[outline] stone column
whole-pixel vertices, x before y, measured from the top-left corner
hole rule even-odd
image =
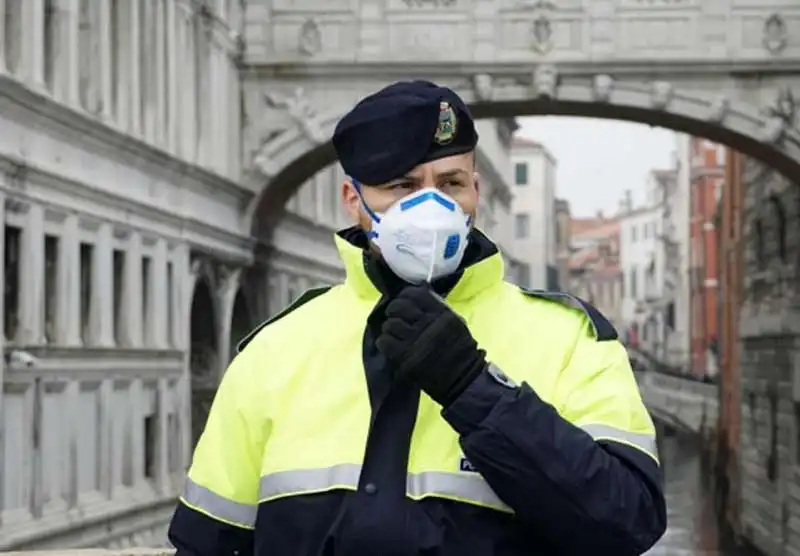
[[[117,81],[115,118],[120,129],[127,132],[130,128],[130,113],[131,109],[130,94],[130,73],[128,69],[132,63],[130,47],[131,46],[130,15],[136,5],[131,2],[120,2],[117,6],[117,13],[111,15],[116,18],[117,44],[118,52],[114,69]]]
[[[23,0],[22,5],[23,14],[22,51],[22,73],[24,81],[31,87],[40,90],[44,90],[44,0]]]
[[[17,340],[22,344],[39,344],[44,343],[44,303],[44,211],[43,206],[31,203],[28,210],[26,224],[22,234],[20,295],[21,325],[19,329]]]
[[[5,57],[5,43],[6,39],[5,34],[5,25],[0,25],[0,75],[7,74],[7,69]],[[6,0],[0,0],[0,22],[5,22],[6,12]],[[0,380],[0,389],[2,384]]]
[[[181,92],[182,104],[181,116],[182,122],[181,131],[182,155],[185,160],[192,162],[197,161],[197,126],[195,105],[197,101],[196,96],[195,77],[197,70],[195,66],[194,51],[195,47],[194,16],[188,3],[181,3],[179,8],[180,16],[180,25],[182,29],[181,62],[184,69],[181,73]]]
[[[59,244],[57,288],[58,296],[58,308],[57,317],[58,321],[57,334],[60,344],[72,347],[80,346],[82,342],[81,334],[80,283],[80,244],[78,215],[74,214],[68,214],[65,219]]]
[[[92,272],[92,289],[91,312],[92,316],[93,344],[99,347],[110,347],[114,346],[113,325],[113,260],[112,227],[110,223],[102,223],[98,229],[94,252]]]
[[[182,24],[177,15],[175,2],[171,1],[167,3],[167,28],[169,32],[167,36],[167,66],[168,80],[166,85],[167,89],[167,108],[168,114],[167,123],[167,150],[173,154],[178,154],[178,124],[180,120],[179,113],[179,96],[180,76],[184,68],[179,66],[178,55],[182,37]]]
[[[150,325],[153,331],[152,344],[158,349],[167,349],[169,346],[167,332],[167,305],[168,301],[167,286],[167,243],[165,239],[159,237],[155,246],[152,267],[152,279],[151,298],[152,308],[151,312],[152,318]]]
[[[189,246],[184,243],[176,246],[173,251],[172,258],[174,266],[175,301],[176,305],[175,318],[176,333],[175,338],[175,347],[183,351],[183,368],[181,377],[176,388],[176,413],[179,419],[180,441],[179,461],[182,469],[187,468],[191,459],[191,382],[189,334],[190,330],[191,306],[191,298],[195,277],[191,274],[190,263],[190,253]]]
[[[218,290],[216,294],[219,300],[219,317],[218,336],[217,343],[219,352],[218,357],[219,366],[218,375],[220,379],[224,374],[230,361],[229,355],[231,349],[230,342],[234,302],[239,288],[241,271],[239,268],[234,270],[225,270],[218,286]]]
[[[210,89],[210,102],[207,108],[211,116],[209,119],[210,129],[208,134],[209,148],[208,152],[211,156],[210,164],[211,168],[224,175],[226,171],[227,150],[224,145],[229,135],[227,131],[227,98],[228,76],[225,71],[224,39],[221,35],[223,31],[215,24],[209,49],[210,57],[209,63]]]
[[[143,93],[140,79],[141,49],[140,41],[141,13],[139,6],[139,2],[134,3],[130,2],[130,14],[129,26],[130,32],[129,83],[128,96],[130,104],[130,113],[129,111],[130,124],[129,131],[136,136],[141,136],[143,133],[142,125],[141,98]]]
[[[155,96],[155,104],[157,104],[157,84],[153,82],[153,73],[149,64],[153,62],[150,58],[150,52],[156,50],[158,38],[152,36],[157,28],[154,24],[155,16],[151,1],[144,2],[143,19],[140,23],[144,28],[146,44],[141,45],[141,52],[146,55],[140,57],[140,64],[144,65],[144,72],[146,76],[145,83],[140,85],[140,91],[143,99],[144,113],[144,120],[143,129],[145,140],[152,145],[156,145],[156,126],[157,122],[156,107],[151,101]],[[150,94],[154,87],[156,91],[155,95]]]
[[[133,231],[129,239],[124,280],[123,311],[125,316],[123,333],[126,343],[129,347],[137,348],[143,346],[142,298],[143,294],[142,271],[142,245],[140,232]]]
[[[0,461],[5,461],[4,455],[5,445],[5,424],[4,401],[4,373],[6,365],[3,362],[0,366]],[[5,261],[5,194],[0,190],[0,207],[4,208],[0,212],[0,261]],[[0,350],[4,350],[6,341],[5,336],[4,324],[5,319],[0,319]],[[4,500],[4,480],[0,477],[0,500]],[[4,300],[5,296],[0,296],[0,314],[5,314]],[[4,274],[0,276],[0,284],[5,291]],[[0,517],[0,527],[2,527],[2,517]],[[6,0],[0,0],[1,4]]]
[[[167,47],[165,37],[165,27],[168,23],[165,19],[165,10],[163,4],[159,4],[156,13],[152,14],[153,19],[152,23],[153,31],[156,36],[155,44],[156,56],[156,77],[155,82],[156,90],[154,111],[155,115],[155,141],[158,146],[166,148],[168,134],[167,129],[167,97],[166,88],[168,80],[166,74],[166,57]],[[173,2],[165,2],[169,5]]]
[[[61,45],[65,53],[64,71],[65,95],[63,101],[76,108],[80,106],[80,75],[79,66],[80,62],[79,43],[79,27],[80,21],[79,0],[63,0],[63,16],[64,20],[62,28],[64,37]]]
[[[158,398],[157,409],[157,418],[158,428],[157,433],[156,460],[156,481],[159,492],[165,495],[172,494],[168,457],[169,453],[169,441],[177,442],[180,439],[170,439],[168,427],[169,405],[169,400],[170,394],[169,383],[166,378],[159,378],[157,386],[157,394]]]
[[[91,0],[96,3],[99,10],[99,20],[98,39],[99,43],[100,83],[101,111],[101,117],[107,121],[111,120],[113,114],[112,109],[117,101],[113,97],[113,90],[112,85],[114,66],[112,62],[114,54],[112,50],[111,31],[111,17],[110,0]]]

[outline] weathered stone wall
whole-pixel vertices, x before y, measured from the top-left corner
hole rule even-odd
[[[744,296],[740,330],[742,411],[739,460],[741,495],[740,503],[742,532],[750,541],[767,554],[800,554],[800,479],[798,429],[800,414],[800,386],[797,375],[800,371],[800,188],[754,161],[746,160],[743,228],[744,270]]]

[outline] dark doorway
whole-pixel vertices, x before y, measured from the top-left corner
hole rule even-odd
[[[205,426],[208,415],[219,380],[218,371],[218,351],[216,329],[216,318],[211,290],[206,280],[200,278],[196,284],[191,307],[191,329],[190,360],[191,378],[192,436],[193,446],[195,446]]]

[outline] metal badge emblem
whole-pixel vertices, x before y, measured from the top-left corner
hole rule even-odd
[[[449,143],[455,138],[457,131],[457,118],[455,112],[448,102],[442,100],[439,107],[438,123],[434,139],[439,145],[445,145]]]

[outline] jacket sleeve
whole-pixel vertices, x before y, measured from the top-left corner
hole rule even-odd
[[[226,554],[253,555],[253,533],[257,510],[261,457],[266,439],[266,424],[260,419],[253,389],[254,381],[250,380],[258,354],[254,345],[236,356],[223,377],[214,399],[204,431],[198,442],[179,502],[170,524],[168,536],[180,556],[214,556]]]
[[[557,408],[545,402],[525,383],[518,387],[503,378],[502,372],[490,365],[442,415],[460,435],[465,456],[501,499],[513,509],[517,517],[561,554],[613,554],[617,556],[631,556],[643,554],[661,537],[666,528],[666,511],[662,477],[659,467],[654,426],[642,401],[624,346],[615,339],[598,342],[587,319],[566,366],[561,372],[553,399],[560,400]]]

